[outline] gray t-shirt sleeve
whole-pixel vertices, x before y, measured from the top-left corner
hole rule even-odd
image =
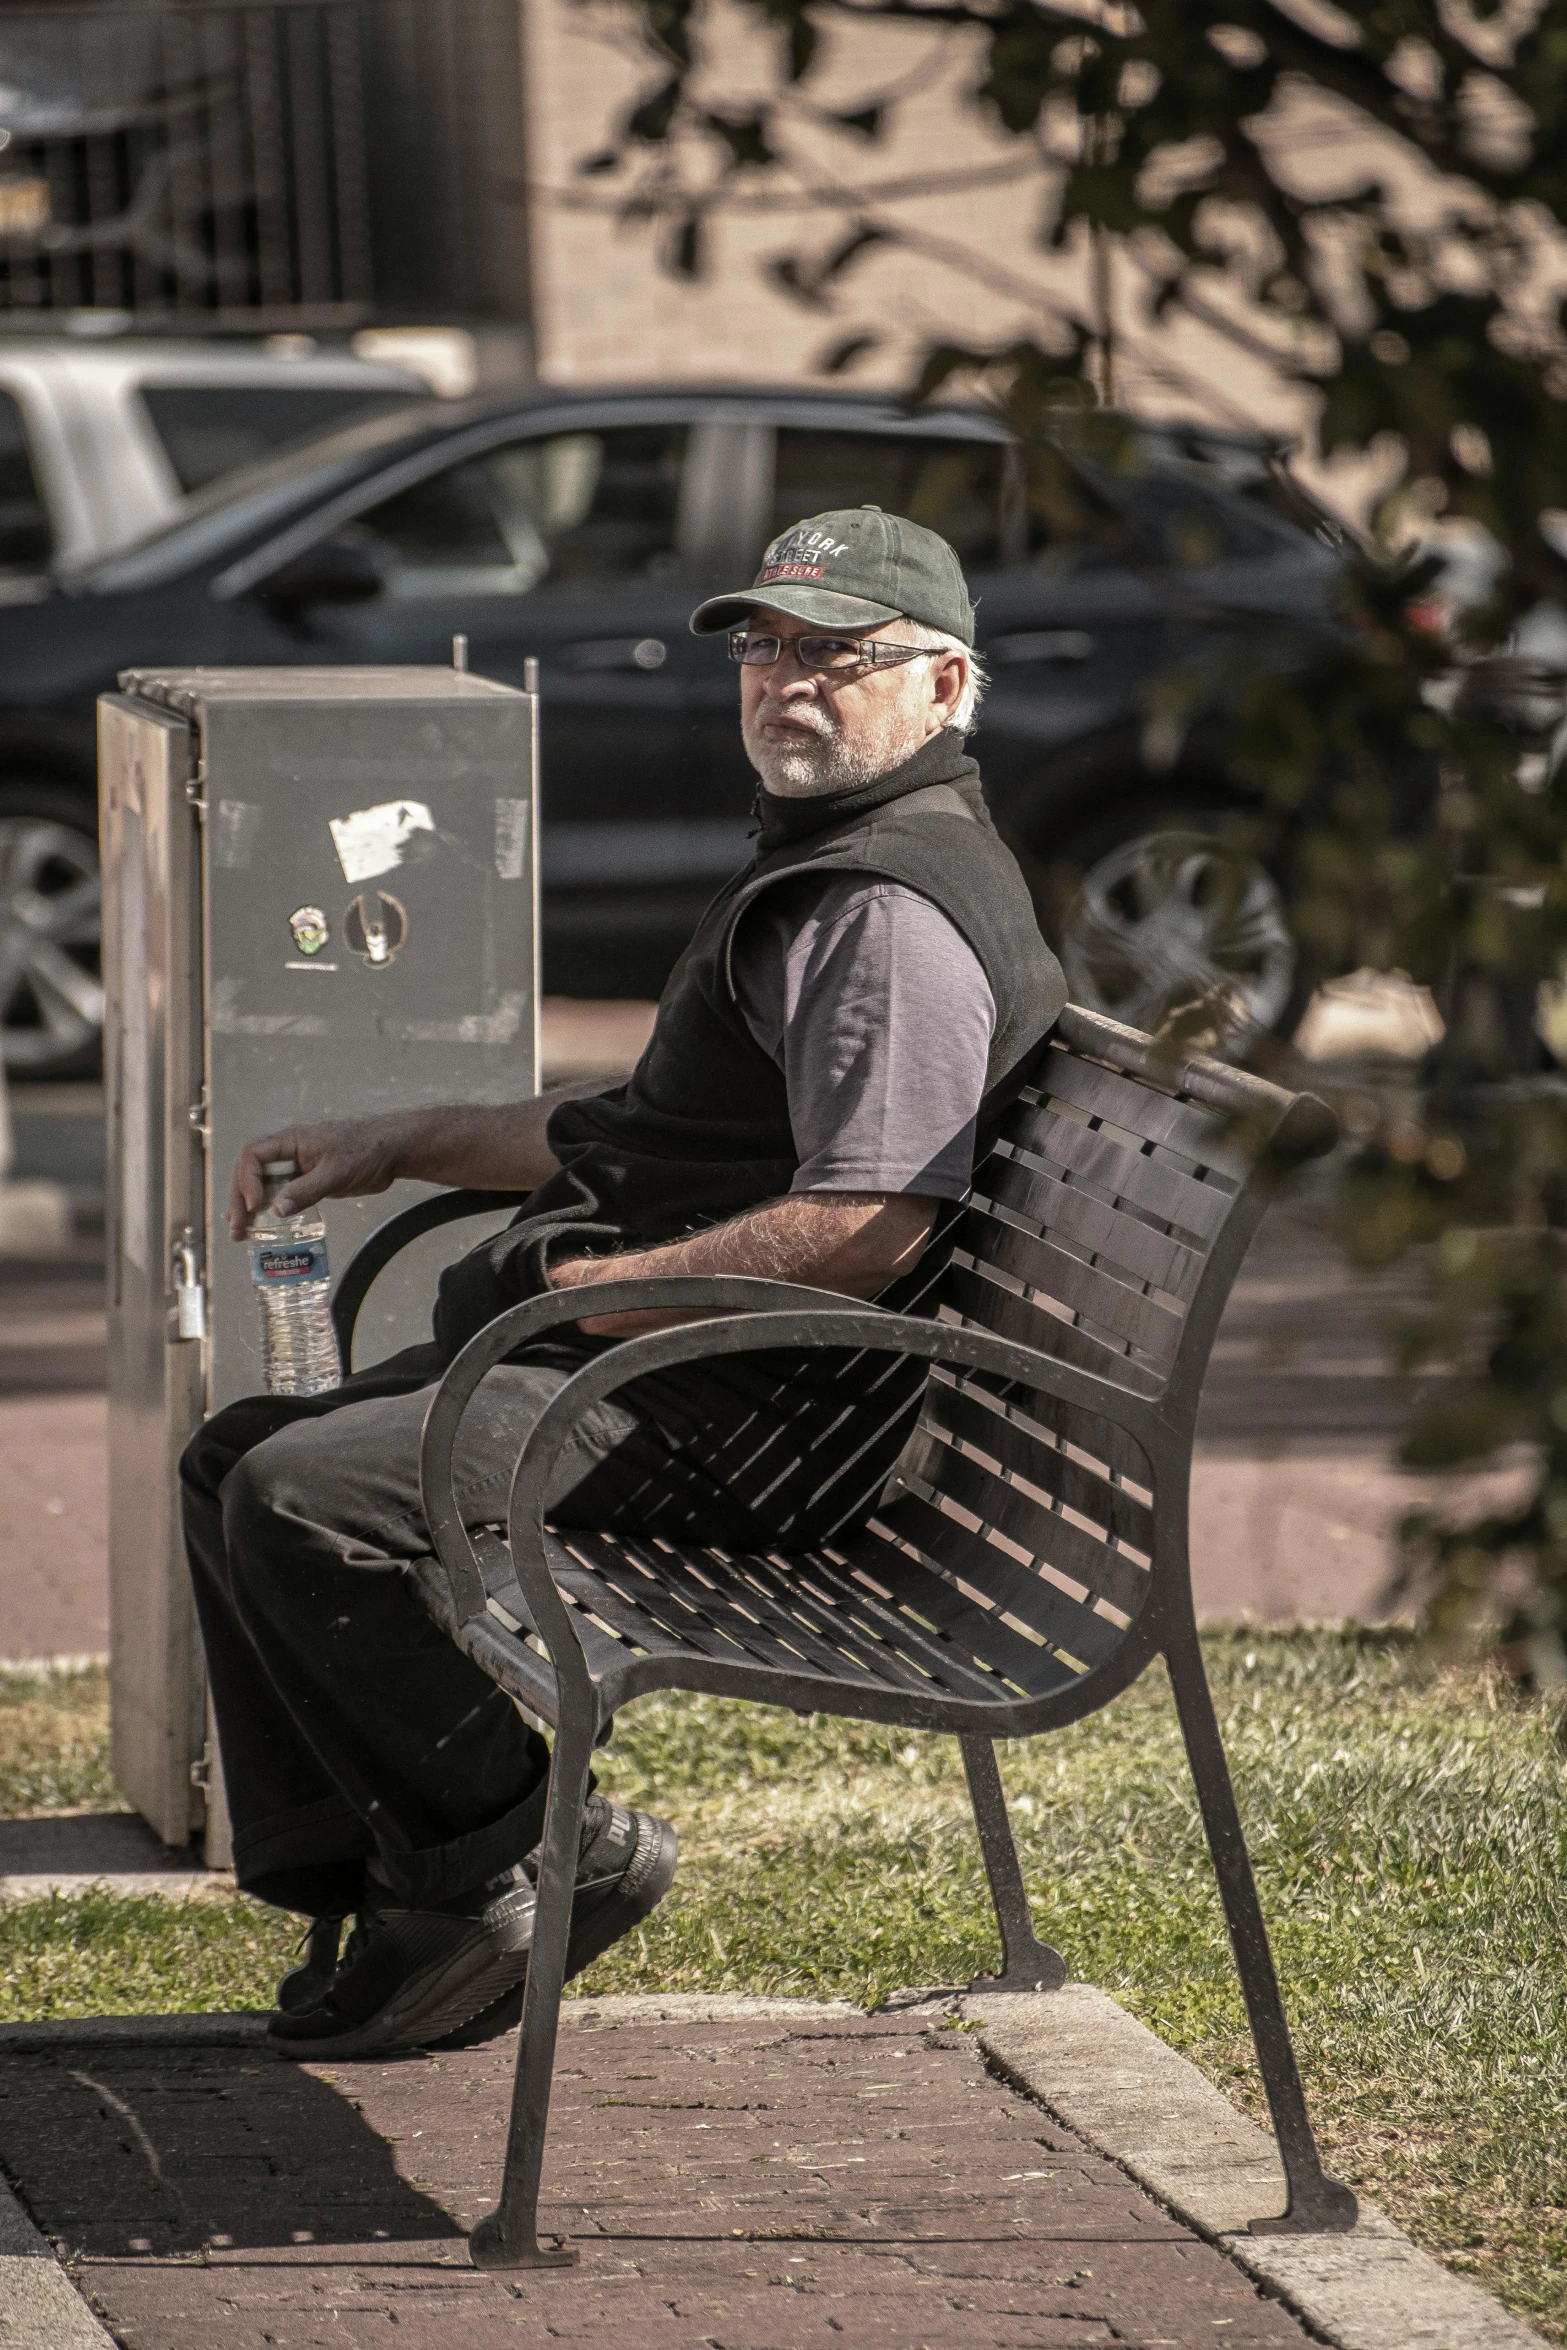
[[[967,1196],[972,1179],[976,1121],[996,1018],[996,1006],[982,966],[965,938],[930,899],[889,880],[839,873],[787,885],[763,897],[736,934],[733,968],[737,1002],[755,1039],[784,1072],[798,1167],[791,1190],[905,1193],[957,1201]]]

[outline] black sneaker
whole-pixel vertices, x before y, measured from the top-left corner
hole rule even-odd
[[[281,1978],[276,1995],[276,2008],[286,2014],[300,2013],[319,2004],[331,1987],[337,1967],[345,1917],[341,1914],[313,1919],[298,1947],[299,1962]]]
[[[674,1880],[678,1860],[678,1840],[674,1826],[647,1814],[615,1805],[595,1793],[586,1805],[567,1956],[566,1980],[574,1978],[658,1905]],[[514,2028],[520,2019],[525,1989],[525,1977],[430,2046],[449,2050],[479,2044]],[[531,1888],[537,1877],[541,1850],[537,1846],[521,1863]]]
[[[278,2011],[267,2026],[270,2040],[285,2054],[303,2058],[373,2054],[410,2046],[424,2046],[461,2025],[511,1990],[525,1975],[536,1901],[533,1887],[520,1868],[512,1868],[468,1896],[426,1908],[401,1907],[394,1896],[357,1914],[353,1931],[324,1995],[312,2007]]]

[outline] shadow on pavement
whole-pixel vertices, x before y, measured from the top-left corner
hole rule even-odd
[[[462,2234],[448,2211],[397,2173],[393,2144],[368,2125],[353,2094],[353,2067],[341,2088],[256,2047],[163,2048],[132,2053],[87,2045],[0,2058],[0,2153],[39,2226],[74,2258],[191,2252],[204,2244],[233,2249],[452,2239]]]
[[[100,1876],[111,1881],[116,1877],[187,1873],[197,1864],[189,1848],[172,1848],[164,1844],[142,1818],[130,1812],[83,1812],[0,1819],[0,1879],[53,1874]]]

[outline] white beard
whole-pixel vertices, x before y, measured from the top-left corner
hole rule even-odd
[[[767,740],[756,726],[744,727],[745,749],[765,788],[781,797],[821,796],[854,788],[892,769],[918,749],[924,736],[921,727],[894,703],[885,713],[885,721],[872,732],[847,741],[819,704],[795,711],[796,722],[814,727],[816,740],[780,743]]]
[[[827,740],[817,744],[785,745],[758,743],[751,756],[766,789],[782,796],[820,796],[853,788],[882,771],[882,761],[863,746]]]

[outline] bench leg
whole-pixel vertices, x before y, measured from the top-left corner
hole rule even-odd
[[[1251,2220],[1253,2234],[1341,2234],[1354,2228],[1359,2208],[1353,2191],[1324,2173],[1310,2120],[1255,1881],[1195,1629],[1192,1625],[1172,1641],[1166,1655],[1177,1706],[1288,2189],[1286,2210],[1280,2217]]]
[[[470,2235],[470,2257],[477,2268],[503,2270],[574,2265],[580,2256],[564,2237],[544,2247],[537,2238],[537,2212],[582,1823],[592,1751],[592,1727],[562,1717],[554,1741],[533,1935],[526,1986],[500,2201],[496,2210],[480,2220]]]
[[[993,1743],[987,1736],[961,1736],[960,1745],[1003,1948],[1003,1967],[1000,1976],[978,1975],[968,1987],[978,1993],[1054,1991],[1065,1982],[1067,1969],[1061,1954],[1037,1940],[1015,1847]]]

